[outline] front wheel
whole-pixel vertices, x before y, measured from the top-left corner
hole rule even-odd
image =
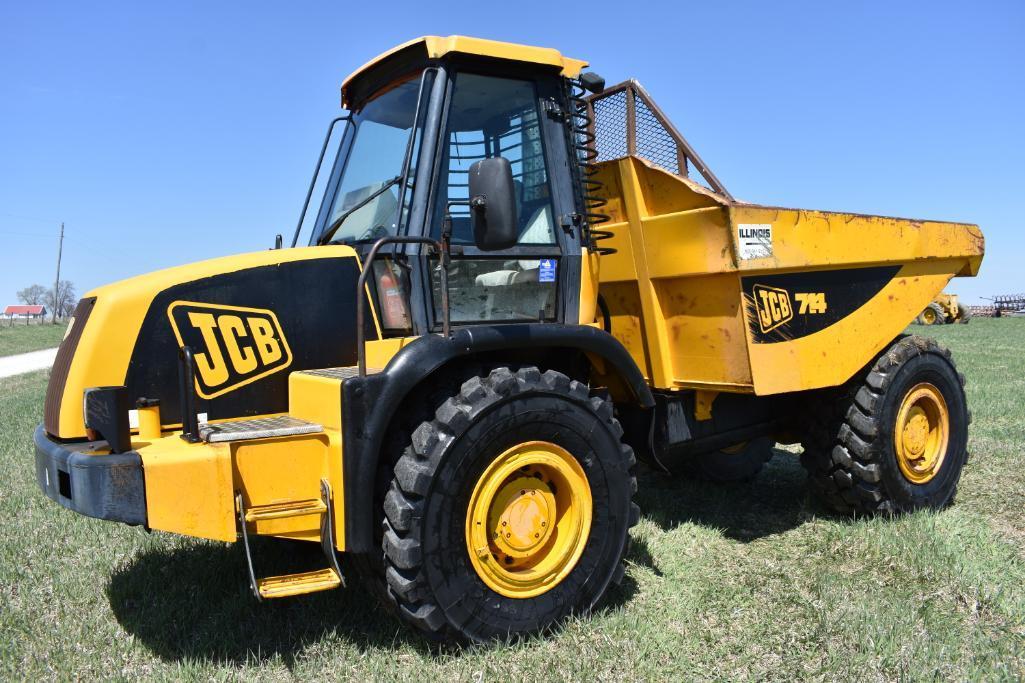
[[[636,488],[633,451],[621,442],[622,431],[607,400],[589,395],[587,386],[558,373],[529,367],[515,371],[500,367],[485,377],[471,378],[437,410],[435,418],[420,425],[395,468],[393,482],[386,497],[383,546],[389,591],[402,617],[433,637],[480,641],[537,631],[556,624],[570,614],[588,612],[623,574],[629,527],[637,521],[640,512],[631,500]]]
[[[911,335],[894,342],[864,374],[847,384],[830,402],[817,399],[811,409],[816,415],[804,440],[802,463],[808,471],[814,491],[836,511],[861,513],[906,512],[924,508],[941,509],[953,501],[963,466],[967,460],[967,440],[970,417],[963,388],[964,377],[957,372],[950,352],[931,339]]]

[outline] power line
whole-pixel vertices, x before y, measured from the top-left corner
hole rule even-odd
[[[40,233],[14,231],[0,230],[0,234],[8,235],[12,235],[32,237],[42,237],[47,235]]]
[[[52,224],[58,222],[57,220],[53,219],[46,219],[34,216],[28,216],[6,212],[0,212],[0,215],[25,220],[34,221],[42,223],[47,223]]]

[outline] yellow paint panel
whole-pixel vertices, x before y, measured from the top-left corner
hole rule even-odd
[[[376,369],[379,370],[385,368],[392,358],[403,348],[419,338],[417,337],[403,337],[401,338],[391,338],[368,341],[366,344],[366,358],[368,371]]]
[[[772,224],[772,257],[739,261],[738,266],[742,271],[760,271],[795,268],[865,265],[960,258],[961,262],[944,266],[953,268],[950,274],[976,275],[984,252],[984,239],[978,225],[916,220],[833,212],[786,209],[736,204],[730,208],[732,224]]]
[[[612,334],[622,343],[644,375],[650,378],[651,373],[647,358],[647,351],[642,323],[640,301],[636,282],[602,284],[601,292],[609,308],[612,322]]]
[[[597,299],[599,284],[599,278],[600,256],[595,252],[591,252],[586,248],[582,248],[581,269],[581,278],[579,300],[579,310],[578,323],[585,325],[595,322],[597,314]]]
[[[334,514],[335,546],[339,549],[345,548],[344,523],[345,514],[344,493],[342,419],[342,380],[301,373],[292,373],[289,378],[289,412],[292,416],[322,425],[325,429],[327,444],[325,449],[326,461],[322,470],[331,486],[334,500]],[[319,487],[319,476],[316,480]]]
[[[648,209],[643,200],[639,164],[630,157],[619,161],[621,185],[628,218],[630,239],[633,247],[634,265],[637,272],[637,290],[639,297],[641,319],[647,348],[651,382],[657,387],[670,387],[673,382],[669,348],[664,319],[661,315],[649,268],[653,254],[664,246],[645,239],[645,223],[649,216]]]
[[[673,174],[638,157],[635,161],[639,176],[639,185],[648,213],[652,215],[662,215],[704,208],[718,208],[723,206],[723,200],[717,195],[691,180]]]
[[[729,240],[725,210],[719,206],[647,218],[643,223],[643,233],[645,244],[650,246],[644,251],[648,256],[648,272],[651,279],[734,271],[731,255],[731,244]]]
[[[341,430],[342,381],[336,379],[294,371],[289,377],[289,415],[294,417],[321,425],[326,429]]]
[[[425,36],[408,41],[389,50],[366,63],[346,78],[342,84],[343,106],[347,106],[347,90],[352,81],[396,53],[421,43],[429,59],[438,59],[450,54],[460,54],[486,58],[509,60],[556,67],[560,69],[560,74],[568,78],[576,78],[587,64],[585,61],[564,57],[558,50],[463,36],[454,35],[445,37],[437,36]]]
[[[712,384],[751,385],[751,370],[747,353],[744,315],[741,303],[739,280],[734,274],[718,274],[698,277],[656,281],[656,286],[662,314],[665,318],[675,382],[678,386]]]
[[[612,235],[608,238],[600,241],[600,247],[614,249],[614,253],[601,256],[600,283],[637,281],[637,274],[631,233],[629,224],[625,222],[618,223],[605,223],[600,225],[599,230],[608,232]]]
[[[141,456],[144,473],[148,527],[154,529],[203,538],[232,542],[236,540],[234,493],[230,450],[226,444],[188,444],[180,438],[179,433],[172,433],[160,439],[149,441],[133,440],[133,447]]]
[[[231,442],[233,465],[234,487],[242,492],[245,508],[321,498],[320,481],[330,477],[328,466],[329,453],[333,452],[327,433],[298,436]],[[319,541],[321,515],[310,515],[263,520],[251,524],[249,528],[262,535],[271,535],[313,541]],[[336,499],[336,515],[344,509]]]

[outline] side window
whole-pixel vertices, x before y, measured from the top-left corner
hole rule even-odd
[[[502,156],[510,162],[513,172],[519,227],[519,246],[552,249],[547,258],[471,257],[454,259],[450,277],[450,307],[452,320],[456,322],[553,319],[555,312],[557,248],[554,213],[541,133],[537,96],[532,82],[464,73],[458,73],[455,79],[442,150],[443,155],[434,207],[432,230],[435,237],[439,236],[446,208],[450,206],[453,223],[452,244],[457,245],[474,245],[467,205],[469,168],[480,159]],[[435,297],[437,308],[441,297]]]

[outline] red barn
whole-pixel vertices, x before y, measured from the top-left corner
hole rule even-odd
[[[18,318],[23,319],[27,318],[34,319],[45,317],[47,313],[44,305],[9,305],[4,309],[3,316],[9,318]]]

